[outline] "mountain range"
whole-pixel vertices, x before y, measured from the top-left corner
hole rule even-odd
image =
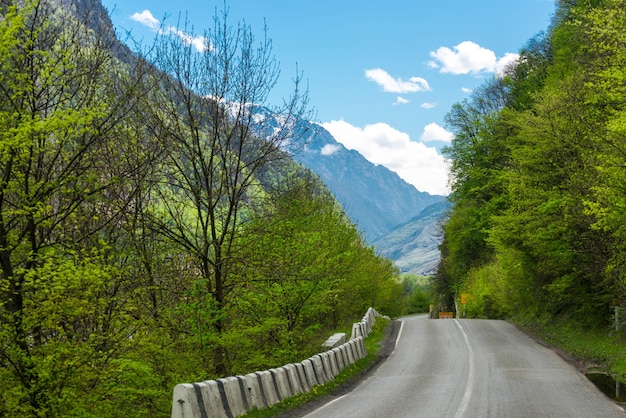
[[[308,136],[305,148],[294,155],[294,159],[308,168],[321,178],[343,207],[345,212],[361,232],[367,243],[372,244],[378,253],[394,261],[401,271],[422,275],[434,273],[439,261],[439,251],[438,246],[442,238],[439,224],[449,207],[447,197],[432,195],[420,191],[402,179],[394,172],[381,165],[373,164],[355,150],[349,150],[337,141],[328,131],[318,124],[306,122],[310,124],[306,130]]]
[[[439,244],[442,238],[439,223],[446,213],[449,206],[446,197],[421,192],[384,166],[373,164],[355,150],[349,150],[341,144],[323,127],[310,121],[302,120],[296,123],[298,132],[306,132],[306,147],[293,154],[293,158],[319,176],[340,203],[367,243],[374,246],[377,253],[394,261],[401,271],[421,275],[433,273],[439,261]],[[78,13],[89,17],[89,23],[95,30],[113,34],[112,23],[108,14],[99,0],[58,0],[66,7],[76,7]],[[115,56],[123,62],[133,60],[135,56],[129,48],[112,35],[110,39],[110,46]],[[268,117],[267,109],[263,109],[264,117]]]

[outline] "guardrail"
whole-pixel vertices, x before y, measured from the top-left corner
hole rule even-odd
[[[345,368],[367,355],[364,340],[370,333],[377,317],[383,316],[370,307],[361,322],[353,324],[351,339],[336,347],[313,356],[299,363],[286,365],[278,368],[255,372],[242,376],[234,376],[195,383],[186,383],[175,385],[173,393],[172,418],[230,418],[242,415],[256,407],[261,409],[266,408],[296,394],[310,391],[314,387],[331,381]]]

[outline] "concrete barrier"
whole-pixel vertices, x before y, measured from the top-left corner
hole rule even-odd
[[[327,382],[327,380],[324,372],[322,363],[318,356],[317,355],[309,358],[310,361],[313,367],[313,368],[318,384],[323,384]]]
[[[330,351],[334,353],[335,360],[337,367],[339,371],[343,370],[345,367],[345,365],[341,350],[338,346]]]
[[[338,364],[336,352],[332,350],[330,350],[325,352],[325,353],[328,357],[328,359],[330,366],[332,372],[333,378],[337,376],[341,370]]]
[[[268,408],[271,404],[268,402],[263,383],[259,375],[255,373],[251,373],[244,376],[245,381],[249,396],[251,409],[255,407],[261,409]]]
[[[331,349],[340,345],[346,342],[346,334],[344,333],[337,333],[335,334],[334,334],[330,337],[323,343],[323,347],[327,349]]]
[[[295,363],[294,367],[298,376],[298,380],[303,390],[303,391],[307,392],[311,390],[312,388],[308,383],[305,372],[304,367],[301,363]]]
[[[298,372],[294,364],[289,364],[284,366],[283,367],[287,374],[289,381],[292,386],[293,395],[306,392],[307,390],[302,383],[301,377],[299,377]]]
[[[303,365],[306,377],[310,388],[312,388],[317,385],[322,383],[320,382],[319,382],[317,374],[314,368],[313,362],[309,359],[305,359],[307,360],[302,361],[302,365]]]
[[[251,409],[248,397],[248,391],[244,384],[244,380],[241,376],[231,377],[219,379],[215,382],[217,382],[223,407],[227,416],[239,416],[244,414]]]
[[[281,400],[288,398],[294,395],[293,389],[291,384],[288,379],[288,376],[285,370],[281,367],[276,369],[269,369],[270,374],[271,374],[275,389],[277,393],[278,398]]]
[[[328,381],[329,381],[333,380],[336,376],[337,375],[333,370],[331,363],[330,358],[327,352],[324,352],[319,354],[320,357],[326,373]]]
[[[369,334],[379,314],[371,307],[360,322],[353,324],[351,339],[331,349],[313,356],[299,363],[290,364],[277,368],[248,374],[244,376],[234,376],[195,383],[176,384],[173,391],[172,418],[229,418],[242,415],[254,408],[264,409],[296,394],[311,391],[315,386],[329,382],[350,365],[367,355],[364,340]]]

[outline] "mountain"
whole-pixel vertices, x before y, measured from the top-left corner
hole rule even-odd
[[[319,125],[305,120],[299,120],[294,126],[295,132],[304,132],[307,138],[307,145],[299,152],[294,153],[294,159],[318,175],[337,199],[350,219],[355,223],[367,242],[373,245],[378,252],[395,261],[402,270],[420,273],[431,271],[439,256],[438,246],[440,238],[438,230],[434,226],[418,228],[426,222],[435,222],[434,215],[420,221],[420,213],[430,207],[445,201],[445,197],[432,195],[419,191],[386,167],[372,164],[356,151],[347,149],[335,140],[329,132]],[[99,0],[57,0],[69,8],[73,4],[78,15],[96,32],[106,34],[109,45],[115,56],[122,62],[131,62],[136,58],[127,46],[120,42],[115,35],[109,15]],[[281,117],[264,109],[259,109],[259,115],[266,123],[264,129],[273,129],[272,119]],[[420,231],[418,236],[410,235],[411,227],[415,232]],[[388,250],[399,247],[403,250]]]
[[[431,205],[422,211],[418,216],[399,226],[384,236],[376,240],[372,244],[380,254],[394,261],[402,272],[408,272],[420,275],[426,275],[434,273],[440,260],[440,252],[438,247],[443,237],[440,225],[450,207],[450,203],[445,200]]]
[[[400,178],[397,174],[383,166],[373,164],[356,151],[347,149],[335,140],[329,132],[318,124],[311,123],[307,130],[308,140],[306,147],[294,155],[294,159],[308,168],[320,177],[342,205],[346,213],[361,231],[365,239],[372,244],[400,225],[407,222],[431,205],[444,201],[445,197],[432,195],[420,191]]]

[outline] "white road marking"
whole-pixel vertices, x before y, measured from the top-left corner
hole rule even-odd
[[[399,341],[401,337],[404,324],[404,321],[401,321],[401,324],[399,332],[395,342],[394,349],[390,356],[394,354],[396,351],[397,346]]]
[[[469,363],[468,380],[465,391],[464,395],[457,411],[454,416],[456,418],[462,417],[465,413],[469,404],[470,399],[472,395],[474,375],[474,368],[473,351],[467,335],[460,323],[457,319],[453,319],[459,328],[463,335],[467,349],[468,347]]]
[[[323,405],[312,412],[304,416],[304,418],[305,418],[316,413],[321,410],[340,400],[346,396],[348,395],[346,394],[345,394]]]

